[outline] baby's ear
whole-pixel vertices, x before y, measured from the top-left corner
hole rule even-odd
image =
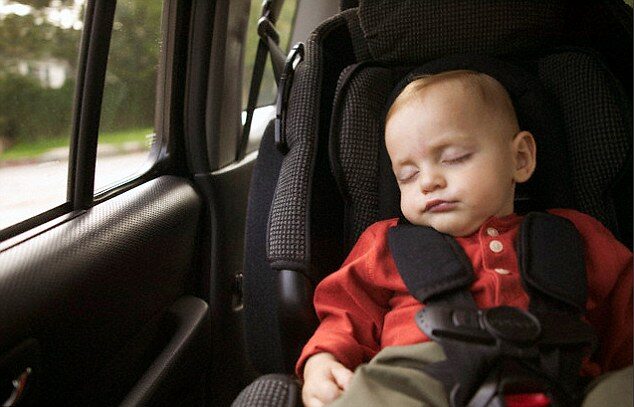
[[[536,166],[536,145],[533,135],[527,131],[522,131],[515,135],[513,142],[514,164],[515,164],[514,179],[517,183],[522,183],[528,180],[532,175]]]

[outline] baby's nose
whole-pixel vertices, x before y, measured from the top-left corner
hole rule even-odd
[[[420,181],[420,188],[423,193],[427,193],[432,192],[438,189],[447,186],[444,177],[439,172],[435,171],[426,171],[419,177]]]

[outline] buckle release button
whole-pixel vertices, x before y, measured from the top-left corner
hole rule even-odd
[[[542,393],[524,393],[520,394],[510,394],[504,395],[505,407],[547,407],[551,405],[551,401],[549,397]]]
[[[452,321],[456,327],[463,327],[480,328],[478,314],[475,312],[467,310],[454,310],[452,317]]]
[[[483,314],[483,320],[486,330],[497,338],[517,343],[530,342],[536,340],[541,332],[541,326],[538,320],[531,314],[518,308],[506,306],[500,306],[485,310]]]

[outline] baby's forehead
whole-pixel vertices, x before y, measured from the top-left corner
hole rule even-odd
[[[449,104],[455,108],[466,108],[480,111],[489,110],[499,117],[505,117],[516,123],[517,119],[510,95],[501,83],[491,76],[479,72],[459,70],[461,71],[448,71],[432,75],[421,75],[412,78],[410,83],[406,85],[394,100],[385,118],[387,123],[393,114],[405,107],[410,107],[420,103]]]
[[[437,96],[457,98],[465,103],[471,103],[476,101],[481,105],[495,106],[499,104],[505,105],[511,99],[504,87],[495,79],[485,74],[473,72],[464,73],[461,71],[451,71],[431,76],[426,76],[416,79],[404,89],[404,93],[407,91],[411,92],[413,97],[423,97],[430,94]]]

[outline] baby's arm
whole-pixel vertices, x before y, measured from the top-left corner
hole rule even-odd
[[[323,352],[311,356],[307,361],[304,368],[304,383],[302,391],[302,398],[303,402],[306,407],[319,407],[332,402],[346,389],[353,374],[350,370],[337,361],[333,355],[329,353]]]

